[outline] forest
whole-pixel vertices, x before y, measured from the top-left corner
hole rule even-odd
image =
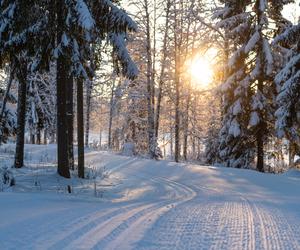
[[[84,147],[94,146],[100,149],[120,151],[129,146],[134,154],[147,156],[154,159],[167,158],[178,161],[195,161],[238,168],[252,168],[262,171],[274,171],[294,165],[294,159],[299,151],[299,56],[299,25],[296,12],[288,17],[283,15],[283,8],[295,1],[199,1],[169,0],[165,1],[133,0],[122,4],[133,13],[129,15],[121,6],[119,1],[66,1],[61,3],[53,1],[1,1],[0,32],[1,91],[0,142],[15,141],[16,145],[14,168],[23,168],[24,143],[58,143],[58,173],[69,178],[69,170],[78,167],[78,175],[84,178]],[[78,146],[78,164],[74,160],[74,145]]]
[[[300,249],[300,0],[41,0],[0,0],[0,249],[116,249],[121,250],[196,249]]]

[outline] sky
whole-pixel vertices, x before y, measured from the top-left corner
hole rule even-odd
[[[300,0],[296,0],[296,4],[290,4],[286,6],[285,7],[283,12],[284,16],[293,22],[294,24],[297,23],[298,19],[300,15]]]

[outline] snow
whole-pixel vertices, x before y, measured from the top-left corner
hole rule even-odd
[[[239,124],[237,120],[235,119],[234,118],[231,122],[229,129],[229,134],[233,135],[234,137],[238,137],[241,133],[240,125]]]
[[[259,4],[259,8],[261,12],[264,12],[267,8],[268,4],[266,0],[260,0]]]
[[[276,44],[283,41],[287,41],[291,43],[296,43],[297,41],[298,35],[300,31],[300,25],[298,24],[299,25],[295,25],[287,27],[285,31],[281,34],[275,37],[273,44]]]
[[[271,75],[273,68],[273,63],[274,63],[272,54],[269,43],[268,43],[267,39],[264,38],[263,41],[263,50],[266,61],[267,67],[266,71],[267,75]]]
[[[135,144],[131,142],[127,142],[125,143],[124,143],[122,151],[122,154],[126,156],[134,156],[135,152]]]
[[[212,17],[212,19],[224,18],[225,17],[230,13],[231,10],[232,9],[226,6],[225,7],[217,9],[215,11]]]
[[[292,71],[296,65],[300,60],[300,54],[297,54],[291,58],[280,72],[276,75],[275,80],[276,83],[279,84],[282,82],[283,82],[287,81],[290,77],[292,73]]]
[[[69,40],[65,32],[64,32],[61,39],[63,46],[67,47],[69,43]]]
[[[230,58],[228,62],[228,66],[229,68],[233,68],[237,63],[240,59],[244,49],[246,48],[243,47],[235,51],[231,57]]]
[[[126,47],[126,34],[124,33],[119,34],[113,33],[109,34],[109,39],[111,43],[115,50],[116,55],[118,56],[119,60],[121,60],[123,68],[123,74],[127,76],[130,79],[134,79],[138,74],[139,73],[137,68],[135,64],[132,60],[130,56]]]
[[[258,113],[254,111],[255,112],[251,112],[249,124],[251,126],[255,126],[259,124],[260,120]]]
[[[77,0],[76,7],[77,14],[78,16],[78,20],[80,25],[83,29],[90,30],[94,28],[95,22],[93,18],[92,17],[87,5],[86,4],[83,0]]]
[[[239,99],[234,103],[232,113],[233,115],[237,115],[241,113],[242,111],[241,100]]]
[[[42,188],[38,190],[24,189],[29,186],[31,181],[28,169],[15,170],[16,186],[0,194],[0,249],[146,249],[300,249],[300,172],[295,170],[280,175],[264,174],[248,170],[174,163],[166,161],[157,161],[111,154],[106,152],[92,151],[86,153],[86,162],[93,162],[94,167],[105,167],[110,173],[102,187],[102,196],[96,197],[89,192],[69,194],[48,188],[48,184],[54,184],[57,177],[49,165],[46,172],[40,167],[36,168],[46,175],[40,178]],[[32,171],[36,171],[33,163],[55,161],[56,145],[42,146],[26,145],[27,167]],[[0,148],[1,154],[0,163],[11,158],[10,157],[14,145]]]
[[[256,45],[260,38],[260,35],[258,31],[256,31],[252,36],[245,47],[245,52],[246,54],[250,52]]]

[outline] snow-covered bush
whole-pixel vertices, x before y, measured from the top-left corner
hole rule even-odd
[[[134,156],[136,153],[135,144],[131,142],[127,142],[125,143],[124,144],[122,150],[122,154],[126,156]]]
[[[15,148],[11,146],[13,145],[11,144],[3,144],[5,145],[1,145],[0,149],[0,153],[12,155],[14,155],[15,151]]]
[[[289,167],[284,161],[278,161],[277,160],[276,165],[272,164],[268,165],[267,163],[264,169],[264,172],[268,173],[272,173],[276,174],[283,173],[287,171],[288,171]]]
[[[163,158],[163,154],[161,149],[158,145],[155,150],[155,158],[158,159],[162,159]]]
[[[102,180],[109,177],[110,173],[106,168],[105,166],[101,167],[88,167],[86,170],[86,179],[95,180]]]
[[[110,173],[106,168],[107,167],[104,166],[100,167],[88,167],[86,171],[86,179],[88,179],[92,181],[94,189],[94,196],[97,197],[99,196],[99,193],[97,189],[97,182],[107,178],[109,177]],[[89,165],[91,166],[92,164],[90,163]],[[101,195],[102,197],[102,194]]]
[[[15,179],[13,174],[9,167],[6,165],[0,167],[0,187],[1,191],[5,188],[10,187],[15,185]]]

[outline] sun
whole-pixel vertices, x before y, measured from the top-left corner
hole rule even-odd
[[[197,85],[202,87],[206,87],[212,82],[213,78],[213,71],[212,67],[210,63],[207,58],[201,57],[196,57],[191,63],[190,69],[193,80],[193,82]]]

